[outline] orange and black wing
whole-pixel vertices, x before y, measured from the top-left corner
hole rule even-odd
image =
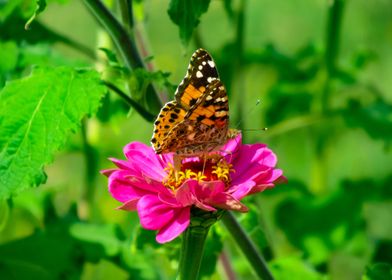
[[[215,63],[210,55],[203,49],[197,49],[193,54],[190,60],[190,63],[188,67],[187,73],[183,80],[178,87],[175,94],[175,98],[178,104],[187,111],[191,110],[191,109],[198,101],[202,97],[205,92],[208,85],[213,81],[219,78]]]

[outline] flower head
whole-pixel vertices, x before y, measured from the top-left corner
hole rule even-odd
[[[136,141],[125,146],[124,151],[127,160],[110,159],[118,168],[101,171],[109,178],[109,191],[114,198],[123,203],[119,208],[126,210],[137,211],[143,228],[151,230],[158,230],[156,239],[160,243],[171,241],[182,233],[190,225],[191,207],[197,207],[206,211],[215,211],[222,209],[246,212],[247,208],[240,200],[248,195],[256,193],[275,186],[275,184],[286,180],[281,169],[276,169],[277,158],[274,153],[263,144],[245,145],[241,143],[240,133],[236,138],[229,140],[221,151],[209,155],[184,159],[179,170],[174,170],[174,153],[157,155],[151,147]]]

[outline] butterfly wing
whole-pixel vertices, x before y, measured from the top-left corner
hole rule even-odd
[[[226,91],[222,83],[218,80],[215,80],[207,86],[205,93],[194,106],[193,110],[186,112],[183,120],[174,124],[166,136],[164,136],[161,146],[163,152],[175,152],[179,154],[194,155],[211,151],[225,142],[227,138],[228,124],[228,101]]]
[[[185,118],[195,122],[204,124],[208,126],[215,126],[221,129],[222,128],[228,127],[229,115],[229,108],[228,99],[227,95],[226,90],[223,84],[220,80],[214,80],[208,85],[205,93],[197,102],[192,110],[189,110],[185,116]]]
[[[167,141],[170,137],[171,132],[175,126],[182,122],[184,118],[186,113],[183,109],[178,106],[176,101],[172,101],[165,104],[161,110],[154,124],[154,129],[152,138],[151,143],[156,153],[161,153],[167,150],[168,142]]]
[[[228,100],[225,88],[219,78],[218,73],[213,60],[209,54],[203,49],[199,49],[192,55],[186,76],[178,87],[175,96],[175,100],[168,103],[163,107],[154,124],[154,132],[151,142],[156,153],[176,152],[178,154],[194,155],[199,153],[208,152],[223,144],[227,138],[229,117],[228,112]]]
[[[175,93],[175,98],[178,104],[187,111],[191,109],[203,95],[208,85],[214,80],[218,79],[219,75],[215,66],[215,63],[210,55],[203,49],[197,49],[193,54],[190,60],[190,63],[188,67],[187,73],[183,80],[178,87]]]

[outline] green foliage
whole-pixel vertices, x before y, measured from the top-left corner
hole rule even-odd
[[[271,263],[271,269],[276,279],[285,279],[300,280],[304,279],[311,280],[321,280],[326,278],[321,274],[316,271],[310,266],[300,260],[300,258],[293,257],[289,258],[281,258]]]
[[[207,11],[211,0],[171,0],[169,6],[168,13],[171,19],[179,28],[179,32],[181,40],[184,45],[188,45],[194,30],[196,28],[200,21],[199,19],[201,15]]]
[[[133,14],[124,14],[121,5],[110,6],[111,1],[14,0],[0,2],[0,277],[0,279],[172,279],[176,277],[182,238],[163,245],[156,243],[156,232],[141,229],[137,214],[114,210],[119,204],[107,193],[107,179],[99,174],[100,169],[114,168],[107,157],[122,158],[122,146],[132,141],[149,142],[153,128],[152,123],[164,102],[172,99],[176,86],[181,82],[192,50],[201,47],[207,49],[213,56],[229,96],[231,127],[243,127],[244,143],[264,142],[273,149],[289,182],[244,201],[250,213],[237,215],[240,223],[264,257],[276,279],[391,279],[392,249],[392,185],[390,141],[392,136],[391,39],[385,26],[390,26],[391,1],[333,1],[328,5],[314,1],[179,0],[157,1],[153,6],[142,0],[121,2],[133,3],[128,8]],[[210,229],[200,274],[203,279],[219,279],[231,274],[237,279],[254,279],[254,272],[228,231],[218,224]],[[105,3],[102,7],[88,10],[89,3]],[[228,260],[228,268],[222,265],[221,251]],[[266,132],[248,132],[261,127],[269,127]],[[29,188],[47,181],[43,187]],[[130,19],[135,25],[126,26]],[[65,5],[51,5],[54,1]]]
[[[95,113],[100,103],[99,102],[105,91],[97,73],[91,70],[76,70],[63,67],[61,68],[35,68],[28,77],[7,83],[0,93],[0,125],[2,129],[0,133],[0,179],[0,198],[6,198],[31,186],[36,186],[46,181],[46,176],[43,170],[43,166],[51,162],[54,154],[64,143],[70,131],[75,132],[84,116]]]
[[[379,263],[368,266],[366,270],[366,275],[362,278],[365,280],[383,280],[392,279],[392,266],[391,264],[383,263]]]

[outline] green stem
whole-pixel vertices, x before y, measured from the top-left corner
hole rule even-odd
[[[133,16],[133,11],[132,0],[119,0],[119,3],[121,14],[123,24],[127,27],[128,31],[132,31],[134,25]]]
[[[223,215],[222,220],[225,226],[231,234],[245,256],[246,257],[256,273],[261,279],[268,280],[272,280],[274,279],[271,273],[268,268],[266,263],[263,257],[256,248],[256,247],[250,239],[249,237],[231,212],[228,211]]]
[[[328,17],[326,36],[326,41],[325,62],[327,73],[327,77],[325,85],[323,92],[322,103],[322,110],[324,113],[328,111],[329,107],[330,82],[336,73],[336,62],[338,57],[339,51],[340,41],[340,37],[345,0],[334,0],[329,8]]]
[[[120,52],[125,63],[130,69],[137,68],[143,68],[144,66],[141,58],[134,43],[131,40],[127,32],[121,24],[100,0],[84,0],[85,4],[95,17],[102,26],[107,30],[115,44]]]
[[[332,86],[332,81],[335,76],[338,69],[337,65],[340,43],[340,36],[342,24],[345,0],[333,0],[328,12],[328,18],[326,30],[325,55],[324,60],[325,58],[326,79],[321,93],[320,106],[322,117],[326,117],[331,114],[330,97]],[[319,133],[318,137],[316,140],[316,160],[313,165],[313,177],[311,186],[314,193],[322,193],[325,189],[328,176],[328,170],[326,160],[326,152],[332,133],[330,129],[323,129],[318,131]]]
[[[194,227],[190,226],[183,234],[181,253],[180,257],[179,270],[179,275],[178,280],[191,280],[198,279],[199,272],[203,254],[205,245],[206,238],[208,234],[209,228]]]

